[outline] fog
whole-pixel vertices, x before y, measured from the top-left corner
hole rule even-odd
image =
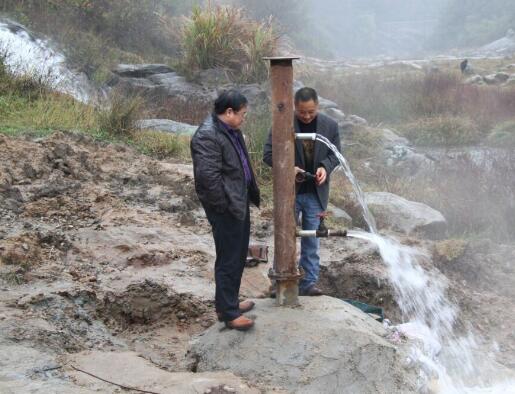
[[[464,48],[482,45],[499,38],[505,34],[508,28],[515,26],[515,4],[507,0],[473,0],[466,2],[455,0],[435,0],[431,1],[417,0],[408,1],[398,0],[305,0],[295,1],[287,0],[279,2],[271,0],[234,0],[230,3],[244,7],[251,16],[263,19],[272,15],[283,31],[292,40],[296,47],[302,49],[306,54],[327,58],[389,56],[406,57],[422,55],[455,48]]]

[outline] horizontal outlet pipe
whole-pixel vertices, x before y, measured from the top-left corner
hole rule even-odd
[[[300,238],[309,237],[315,237],[319,238],[332,237],[336,236],[339,237],[346,237],[347,235],[347,230],[343,229],[345,230],[327,230],[323,231],[319,230],[297,230],[296,233],[297,237],[302,237]]]
[[[295,136],[296,139],[301,140],[316,140],[317,133],[296,133]]]

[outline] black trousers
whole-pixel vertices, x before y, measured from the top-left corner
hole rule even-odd
[[[223,321],[230,321],[238,318],[241,314],[239,311],[239,293],[242,275],[246,260],[248,250],[250,231],[250,214],[248,204],[245,220],[238,220],[228,212],[221,214],[212,211],[206,210],[206,215],[211,225],[216,249],[215,272],[215,280],[216,286],[215,303],[216,311],[222,314]]]

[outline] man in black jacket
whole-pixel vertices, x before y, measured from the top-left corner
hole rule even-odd
[[[331,172],[340,164],[336,156],[323,142],[317,141],[295,140],[295,169],[296,173],[310,172],[315,177],[308,178],[303,182],[296,184],[296,215],[302,214],[302,229],[307,230],[316,230],[320,223],[320,216],[327,208],[329,196],[329,181]],[[306,86],[296,92],[294,101],[295,107],[294,127],[296,133],[316,133],[325,137],[340,151],[340,140],[337,122],[318,112],[318,97],[315,90]],[[318,280],[320,267],[319,248],[319,238],[301,238],[301,255],[299,263],[304,271],[304,277],[299,284],[299,295],[317,296],[323,293],[315,284]],[[270,134],[264,148],[263,161],[272,167],[272,139]]]
[[[221,93],[214,103],[214,112],[203,121],[192,138],[191,145],[196,190],[212,229],[216,250],[215,273],[216,292],[215,297],[216,312],[220,321],[224,321],[227,327],[246,331],[255,323],[241,314],[254,308],[254,302],[247,300],[240,303],[238,298],[241,280],[248,249],[250,229],[249,201],[259,207],[260,200],[259,191],[242,134],[239,128],[243,123],[247,110],[247,99],[236,90],[229,90]]]

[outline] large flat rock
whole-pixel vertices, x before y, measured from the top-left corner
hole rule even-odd
[[[406,356],[404,349],[394,346],[385,339],[386,332],[381,325],[357,309],[339,299],[323,296],[319,297],[301,297],[301,306],[294,308],[277,308],[272,299],[258,300],[255,308],[256,324],[252,330],[245,332],[222,329],[222,324],[217,324],[196,339],[192,345],[191,354],[197,361],[197,371],[229,370],[253,383],[271,388],[282,389],[296,393],[414,393],[415,371],[403,369],[402,363]]]
[[[162,370],[133,352],[95,352],[83,352],[68,358],[68,373],[79,387],[91,388],[104,393],[116,393],[120,391],[117,386],[104,383],[99,378],[128,387],[166,394],[192,394],[212,392],[219,393],[259,394],[259,390],[250,387],[239,378],[228,372],[209,372],[205,373],[179,372],[174,373]],[[87,373],[97,376],[97,379]]]
[[[440,238],[446,228],[446,220],[440,212],[422,203],[407,200],[395,194],[384,192],[374,192],[370,193],[366,193],[365,199],[376,220],[379,229],[388,228],[406,234],[419,233],[432,238]]]

